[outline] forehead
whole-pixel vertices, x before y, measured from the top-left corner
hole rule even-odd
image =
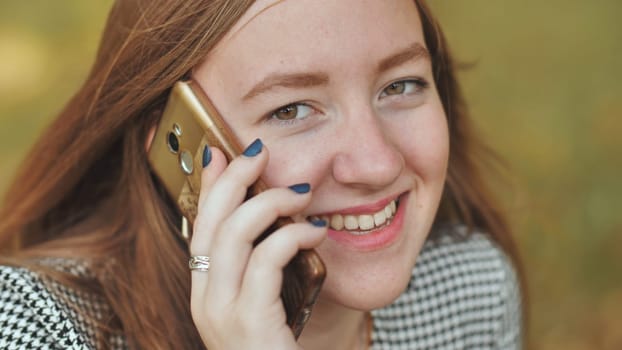
[[[375,64],[386,55],[409,46],[416,42],[425,46],[420,22],[414,1],[409,0],[257,0],[219,43],[204,63],[219,66],[228,71],[235,71],[236,78],[253,81],[253,77],[279,69],[284,70],[318,70],[343,69],[344,63],[354,69],[356,65]]]
[[[421,33],[421,26],[414,0],[256,0],[229,31],[217,46],[216,50],[222,49],[233,42],[252,39],[260,40],[267,39],[277,40],[303,38],[304,31],[312,35],[321,35],[317,38],[324,40],[336,37],[338,33],[351,34],[357,31],[366,35],[384,36],[385,40],[395,40],[395,35],[407,35],[402,26],[406,24],[412,35],[413,29]],[[403,30],[401,33],[392,32],[391,29]],[[268,34],[268,38],[262,37]]]

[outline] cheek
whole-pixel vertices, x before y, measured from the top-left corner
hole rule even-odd
[[[263,175],[264,180],[270,187],[283,186],[288,186],[292,184],[304,182],[310,183],[313,189],[321,180],[330,174],[330,153],[332,149],[329,142],[324,142],[313,137],[313,140],[302,138],[294,138],[286,141],[282,140],[271,142],[269,139],[264,142],[270,153],[270,160],[268,166]]]
[[[444,182],[448,163],[449,147],[448,127],[444,113],[436,109],[425,115],[421,115],[421,118],[415,117],[412,124],[407,128],[403,126],[395,132],[399,135],[395,138],[408,166],[420,177],[425,181],[437,181]]]

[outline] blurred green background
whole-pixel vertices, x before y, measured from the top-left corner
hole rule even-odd
[[[528,273],[531,302],[531,337],[534,349],[622,349],[622,215],[618,214],[622,196],[622,71],[618,66],[622,61],[622,0],[583,1],[577,0],[522,1],[446,0],[430,2],[444,28],[457,59],[471,68],[461,70],[461,81],[480,132],[509,165],[510,190],[500,190],[508,207]],[[88,72],[111,0],[90,1],[4,0],[0,4],[0,194],[5,191],[17,165],[37,135],[78,87]]]

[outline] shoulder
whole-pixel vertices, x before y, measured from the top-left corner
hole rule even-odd
[[[42,277],[38,273],[23,267],[0,266],[0,348],[29,348],[95,349],[96,330],[92,321],[101,318],[106,312],[106,305],[99,297],[79,291]],[[56,259],[43,261],[40,263],[77,277],[86,277],[87,269],[84,264],[79,264],[69,260]]]
[[[465,227],[457,226],[436,233],[435,238],[427,241],[418,258],[407,290],[392,304],[380,310],[374,311],[375,336],[380,343],[403,344],[417,344],[416,348],[431,349],[443,346],[462,348],[507,349],[519,348],[521,315],[520,308],[520,292],[515,271],[511,261],[489,236],[479,232],[468,233]]]
[[[37,274],[24,268],[4,266],[0,266],[0,325],[0,348],[47,348],[60,346],[69,349],[87,349],[86,343],[67,314],[63,307],[49,291]]]

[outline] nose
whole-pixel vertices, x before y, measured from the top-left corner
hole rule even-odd
[[[375,189],[381,188],[394,182],[402,172],[405,162],[402,154],[397,147],[396,143],[392,142],[390,129],[382,124],[380,119],[369,108],[364,114],[359,112],[357,116],[346,118],[347,122],[341,128],[337,137],[339,146],[339,150],[333,159],[332,170],[334,179],[341,183],[359,187]]]

